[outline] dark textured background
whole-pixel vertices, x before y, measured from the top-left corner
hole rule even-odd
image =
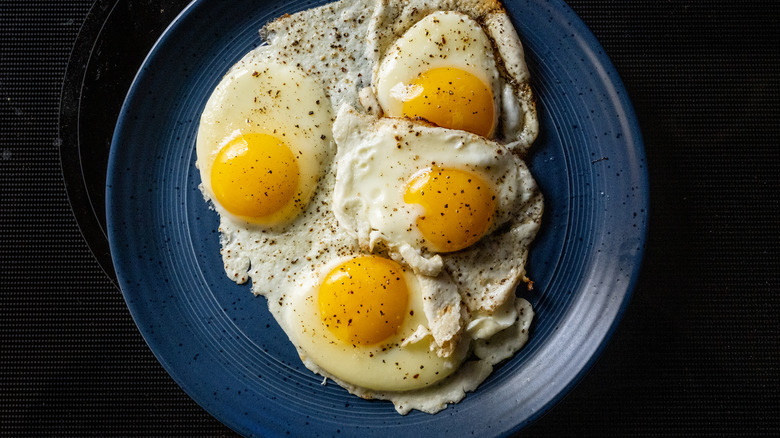
[[[780,430],[780,103],[780,1],[573,1],[568,2],[595,33],[620,73],[634,103],[645,140],[651,190],[650,228],[644,265],[633,300],[617,332],[597,364],[567,398],[520,435],[534,437],[585,436],[778,436]],[[116,116],[129,83],[156,38],[187,2],[181,1],[122,0],[0,1],[0,435],[63,436],[171,435],[213,436],[234,435],[189,399],[165,373],[141,338],[115,285],[103,236],[102,195],[106,156]]]

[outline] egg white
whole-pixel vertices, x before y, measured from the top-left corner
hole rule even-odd
[[[492,241],[491,246],[483,249],[472,248],[442,257],[438,275],[417,275],[426,322],[413,335],[417,345],[423,345],[437,357],[455,358],[464,350],[474,354],[446,378],[425,388],[405,391],[362,387],[348,381],[349,374],[336,369],[337,375],[320,366],[307,351],[294,341],[306,368],[336,382],[350,392],[364,398],[390,400],[400,414],[415,409],[432,414],[463,398],[466,392],[474,390],[490,373],[494,365],[512,355],[526,342],[533,311],[525,300],[515,299],[514,289],[522,275],[528,245],[538,224],[538,217],[523,211],[520,223],[497,230],[482,240]],[[301,72],[306,78],[314,80],[323,93],[333,115],[345,103],[361,111],[372,111],[360,104],[361,92],[370,91],[374,68],[387,47],[422,17],[436,10],[457,10],[480,22],[491,39],[500,26],[491,25],[491,14],[503,12],[499,4],[493,1],[411,0],[376,0],[367,7],[365,0],[344,0],[274,20],[262,29],[260,34],[269,42],[254,53],[264,59]],[[227,276],[238,284],[251,280],[252,293],[265,296],[272,314],[293,340],[298,338],[289,315],[300,312],[297,300],[313,287],[319,275],[338,261],[364,252],[360,242],[336,219],[333,210],[337,168],[333,153],[335,145],[327,132],[325,154],[316,154],[320,175],[308,203],[296,217],[281,227],[256,227],[230,216],[219,209],[221,252]],[[534,139],[532,99],[518,95],[528,81],[513,73],[508,83],[502,75],[501,112],[507,107],[506,91],[508,85],[512,96],[521,96],[517,108],[519,132],[526,133],[525,141],[505,134],[508,123],[502,122],[500,128],[508,146],[520,150]],[[496,60],[500,74],[511,69],[508,58],[502,54]],[[500,265],[512,265],[512,272],[495,273],[496,259],[501,259]],[[516,54],[513,63],[515,73],[524,71],[525,65],[517,62]],[[214,195],[202,184],[205,199],[212,200]],[[493,259],[488,252],[497,246],[500,250]],[[209,173],[199,158],[199,171]],[[225,130],[218,135],[229,136],[233,131]],[[472,282],[465,290],[462,281]],[[291,113],[289,120],[301,116]]]

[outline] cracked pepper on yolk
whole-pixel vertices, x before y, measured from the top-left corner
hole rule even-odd
[[[403,115],[412,118],[419,117],[444,128],[463,130],[486,137],[492,134],[494,123],[494,109],[493,96],[490,88],[477,77],[465,71],[455,68],[434,68],[417,76],[412,82],[409,95],[404,98],[403,109]]]
[[[426,213],[418,217],[416,226],[437,252],[451,252],[465,248],[477,242],[488,229],[492,221],[496,208],[495,193],[486,181],[478,175],[464,170],[435,167],[421,171],[414,175],[408,184],[404,196],[404,202],[412,204],[420,204]]]
[[[403,268],[394,261],[376,256],[362,256],[343,263],[328,273],[320,286],[318,299],[321,318],[330,331],[344,342],[361,345],[369,345],[378,343],[394,335],[402,325],[409,305],[409,290],[403,275]]]
[[[263,218],[276,213],[295,203],[295,199],[298,195],[299,171],[297,160],[288,146],[273,136],[264,134],[246,134],[236,138],[219,150],[213,165],[211,179],[212,188],[219,203],[232,214],[250,218]]]

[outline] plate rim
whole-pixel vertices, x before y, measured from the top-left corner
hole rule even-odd
[[[625,86],[617,70],[601,44],[584,22],[563,0],[548,0],[551,9],[570,13],[573,19],[569,23],[584,40],[585,44],[596,52],[592,55],[610,77],[604,81],[620,92],[618,98],[632,136],[631,148],[644,165],[639,172],[641,181],[641,197],[637,202],[643,207],[644,220],[637,241],[639,248],[633,261],[632,270],[613,319],[591,355],[575,375],[571,377],[563,389],[527,418],[511,427],[501,431],[502,436],[512,434],[536,421],[571,393],[572,389],[577,386],[600,358],[608,345],[624,316],[636,288],[644,259],[647,236],[649,231],[650,191],[646,157],[642,133],[634,108]],[[135,324],[152,353],[165,370],[182,390],[203,409],[226,426],[239,433],[245,433],[237,428],[238,424],[225,422],[221,411],[197,399],[189,384],[155,346],[155,342],[138,322],[138,309],[124,286],[127,278],[124,267],[114,255],[118,237],[114,224],[117,218],[112,207],[112,181],[116,175],[113,170],[116,165],[115,146],[122,142],[122,133],[127,121],[125,117],[138,91],[139,83],[143,80],[147,65],[153,60],[165,43],[183,24],[188,16],[199,6],[206,4],[208,0],[193,0],[174,18],[154,44],[144,59],[131,83],[120,111],[111,141],[106,179],[106,214],[108,239],[112,254],[112,261],[117,274],[119,288]],[[264,432],[270,432],[259,420],[255,424]],[[512,3],[516,0],[503,0],[507,3]]]

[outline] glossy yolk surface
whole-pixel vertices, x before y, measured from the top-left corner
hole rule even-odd
[[[495,193],[488,183],[479,175],[465,170],[433,167],[419,172],[413,176],[406,188],[403,200],[407,203],[421,205],[424,209],[424,214],[418,217],[416,225],[427,241],[432,245],[432,249],[439,252],[451,252],[465,248],[478,241],[488,229],[492,221],[496,208]]]
[[[321,318],[330,331],[344,342],[357,345],[368,345],[380,342],[395,334],[401,326],[407,313],[409,298],[408,286],[403,276],[403,268],[394,261],[376,256],[363,256],[348,261],[338,266],[327,275],[320,286],[318,299]]]
[[[262,134],[247,134],[238,137],[223,147],[218,153],[212,168],[211,185],[218,202],[232,214],[252,218],[261,218],[272,214],[282,209],[297,196],[300,175],[297,160],[288,146],[273,136]]]
[[[486,137],[492,134],[494,122],[494,109],[493,96],[490,88],[477,77],[465,71],[455,68],[435,68],[423,73],[413,80],[403,103],[403,115],[412,118],[419,117],[444,128],[464,130]]]

